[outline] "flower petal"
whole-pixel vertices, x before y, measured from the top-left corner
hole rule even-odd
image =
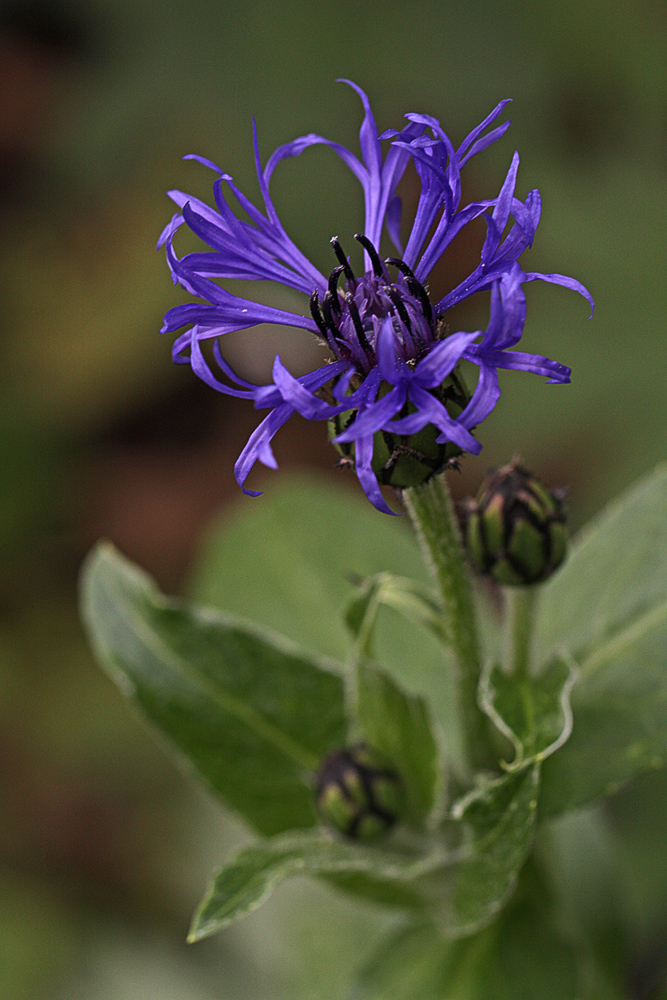
[[[355,175],[362,185],[365,185],[367,178],[367,171],[354,154],[344,146],[317,134],[310,133],[278,147],[271,155],[264,169],[264,176],[267,186],[278,163],[287,158],[297,157],[306,149],[316,145],[325,145],[333,149]]]
[[[571,368],[539,355],[513,351],[491,350],[485,350],[480,347],[469,359],[478,363],[483,362],[498,368],[520,370],[547,377],[550,382],[565,383],[570,383]]]
[[[511,164],[500,192],[491,217],[496,227],[489,227],[482,254],[482,262],[486,263],[491,259],[497,247],[508,220],[513,201],[519,162],[519,154],[515,151]]]
[[[501,138],[510,126],[511,122],[509,120],[490,132],[473,145],[467,154],[461,157],[460,164],[461,168],[473,157]],[[461,152],[461,148],[458,149],[458,156]]]
[[[193,160],[223,176],[225,175],[223,170],[216,164],[212,161],[198,154],[186,154],[181,158],[184,160]]]
[[[284,424],[295,411],[289,404],[283,403],[271,411],[251,434],[244,448],[236,461],[234,469],[236,481],[247,496],[260,496],[262,491],[253,491],[245,488],[244,483],[257,460],[261,461],[269,454],[267,450],[274,435]]]
[[[229,386],[215,378],[204,357],[196,334],[197,326],[191,331],[190,352],[190,363],[195,374],[214,389],[227,395],[254,400],[256,386],[251,387],[246,383],[247,388],[239,389]],[[236,377],[229,367],[225,365],[225,373],[236,382]]]
[[[449,224],[445,226],[438,225],[437,229],[425,250],[415,270],[416,278],[423,283],[426,282],[431,271],[451,242],[466,225],[484,213],[494,204],[493,199],[470,204],[456,213]]]
[[[495,407],[500,396],[500,391],[497,372],[496,368],[480,361],[480,374],[476,388],[470,401],[458,419],[466,428],[471,429],[483,422]]]
[[[375,351],[378,370],[382,379],[392,385],[396,385],[401,381],[412,376],[410,370],[403,360],[398,355],[392,316],[388,316],[380,325],[375,340]]]
[[[409,390],[411,400],[422,413],[428,416],[428,422],[432,424],[442,432],[437,441],[445,440],[454,443],[464,450],[477,455],[481,450],[481,445],[472,436],[467,428],[450,416],[444,405],[428,392],[417,385],[412,383]]]
[[[526,300],[522,285],[526,277],[518,264],[514,264],[511,270],[492,286],[490,320],[480,346],[481,350],[494,349],[504,349],[518,343],[523,333],[526,314]]]
[[[584,285],[575,279],[556,273],[547,274],[532,272],[526,272],[525,280],[528,281],[540,280],[560,285],[569,289],[577,292],[587,299],[591,307],[591,316],[588,318],[592,318],[594,313],[594,300]]]
[[[400,237],[400,232],[402,212],[402,205],[401,198],[396,195],[391,198],[388,203],[385,219],[385,224],[389,235],[400,256],[403,252]]]
[[[480,330],[472,333],[458,332],[435,344],[430,351],[418,364],[413,375],[414,381],[424,388],[434,388],[440,385],[453,370],[468,346],[480,335]]]
[[[183,223],[184,221],[183,217],[181,213],[175,213],[170,221],[161,233],[157,241],[156,250],[159,250],[166,242],[169,238],[173,237],[174,234]]]
[[[468,135],[461,144],[457,151],[457,156],[462,156],[467,153],[466,159],[470,158],[474,154],[471,148],[476,141],[486,128],[496,120],[508,104],[512,102],[512,99],[504,99],[498,103],[491,113],[474,129]],[[510,123],[508,122],[500,128],[506,128]]]
[[[284,401],[288,403],[305,418],[311,420],[323,420],[328,419],[338,414],[347,408],[343,405],[333,406],[315,396],[286,369],[277,355],[274,361],[273,370],[273,379]],[[319,371],[325,376],[327,381],[334,377],[329,370],[329,365]]]
[[[376,509],[385,514],[397,515],[386,503],[382,495],[377,478],[372,468],[372,460],[374,443],[373,435],[360,437],[355,443],[355,470],[360,483],[367,497]]]
[[[340,384],[334,387],[333,392],[334,397],[342,403],[344,402],[349,409],[355,408],[369,401],[375,399],[381,380],[381,376],[378,368],[376,365],[366,377],[360,387],[349,396],[343,395],[349,386],[349,380],[344,376]],[[350,377],[355,374],[355,370],[353,366],[349,373]]]
[[[352,424],[344,431],[333,439],[335,443],[353,443],[360,437],[371,435],[385,426],[395,414],[399,412],[406,400],[407,396],[406,388],[404,384],[397,385],[378,401],[359,408],[359,414]]]

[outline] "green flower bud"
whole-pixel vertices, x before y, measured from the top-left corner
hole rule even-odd
[[[562,491],[549,491],[516,460],[508,465],[493,472],[484,480],[475,500],[468,500],[465,505],[466,524],[465,537],[469,558],[480,572],[491,576],[500,584],[514,586],[534,584],[546,580],[565,559],[567,535]]]
[[[403,489],[426,482],[433,476],[445,470],[463,451],[454,443],[439,443],[435,440],[441,432],[434,426],[430,424],[414,435],[399,435],[381,431],[375,433],[372,466],[380,484]],[[431,390],[431,394],[443,404],[452,418],[457,418],[472,398],[457,367],[437,389]],[[347,428],[355,416],[355,412],[342,414],[329,422],[329,436],[333,438]],[[354,444],[333,444],[340,456],[340,465],[354,467]],[[409,403],[400,416],[406,416],[417,410],[413,403]],[[391,386],[383,383],[378,394],[378,399],[390,391]]]
[[[395,822],[400,812],[401,796],[398,775],[375,753],[362,743],[348,748],[333,751],[326,757],[317,776],[316,797],[319,811],[324,821],[347,837],[363,840],[370,840],[387,831]]]

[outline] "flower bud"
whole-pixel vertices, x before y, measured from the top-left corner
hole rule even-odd
[[[399,815],[401,796],[398,775],[375,753],[362,743],[351,747],[334,751],[326,757],[317,776],[316,795],[318,808],[324,821],[346,836],[354,839],[369,840],[383,833],[393,825]]]
[[[493,472],[484,480],[475,500],[468,500],[465,506],[466,521],[465,536],[468,553],[472,562],[479,571],[492,577],[500,584],[513,586],[534,584],[546,580],[565,559],[567,539],[562,491],[549,491],[516,460],[508,465]]]
[[[450,442],[440,443],[436,440],[441,432],[433,424],[428,424],[420,431],[411,435],[400,435],[381,430],[374,434],[372,467],[380,484],[405,489],[426,482],[433,476],[445,470],[462,452],[458,446]],[[447,378],[441,386],[431,391],[432,395],[445,406],[450,417],[456,419],[469,403],[471,396],[457,367]],[[340,456],[340,465],[354,467],[354,444],[333,444]],[[331,439],[349,426],[351,418],[349,412],[329,421],[329,432]],[[406,416],[416,411],[414,404],[408,403],[402,416]],[[392,388],[385,384],[378,393],[378,399]]]

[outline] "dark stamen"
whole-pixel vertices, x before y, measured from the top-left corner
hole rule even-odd
[[[331,332],[335,339],[337,338],[338,332],[338,328],[333,318],[332,311],[333,297],[329,291],[327,291],[324,296],[322,302],[322,310],[326,326]]]
[[[342,264],[333,269],[330,275],[328,283],[328,288],[332,298],[332,303],[334,311],[338,314],[340,314],[341,309],[337,291],[338,279],[345,269]]]
[[[328,335],[322,314],[319,298],[318,290],[316,288],[310,296],[310,308],[311,314],[316,324],[321,335],[328,341]]]
[[[417,298],[419,299],[424,316],[430,326],[433,326],[433,315],[432,306],[426,290],[422,284],[417,280],[409,266],[402,259],[390,257],[386,259],[386,263],[394,266],[405,276],[409,291]]]
[[[411,322],[405,304],[402,299],[399,290],[393,286],[385,285],[383,289],[390,298],[395,308],[397,313],[409,332],[412,332]]]
[[[408,278],[412,278],[416,280],[413,272],[406,262],[399,258],[391,257],[387,257],[384,262],[394,266]]]
[[[361,347],[367,353],[371,353],[371,347],[367,339],[357,306],[351,293],[348,292],[345,296],[345,300]]]
[[[330,242],[337,258],[344,271],[347,283],[356,281],[356,279],[348,260],[344,252],[337,236],[331,239]]]
[[[354,238],[364,247],[370,258],[375,276],[379,278],[387,278],[386,268],[377,251],[369,239],[364,234],[355,234]]]

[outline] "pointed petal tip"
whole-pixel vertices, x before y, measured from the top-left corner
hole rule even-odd
[[[368,96],[364,90],[357,84],[353,81],[347,78],[336,78],[335,83],[343,83],[351,87],[358,95],[361,99],[364,106],[367,112],[370,110],[370,104]]]
[[[211,160],[198,154],[191,153],[183,155],[182,160],[191,160],[195,161],[219,174],[223,179],[231,179],[222,169],[218,164]]]

